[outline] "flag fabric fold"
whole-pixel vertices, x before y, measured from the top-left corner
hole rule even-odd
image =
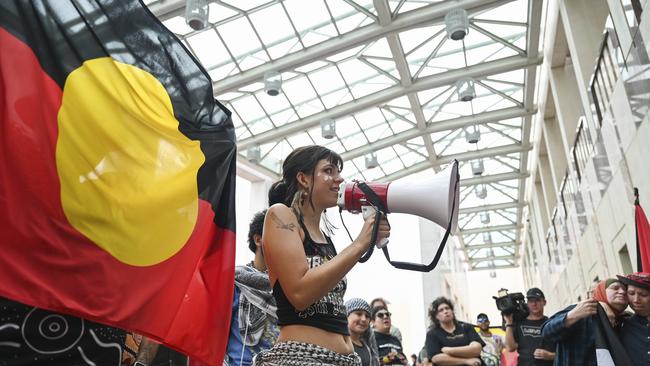
[[[593,316],[595,335],[595,340],[596,362],[598,366],[632,366],[633,364],[614,330],[610,324],[607,314],[601,305],[597,306],[597,314]]]
[[[234,280],[235,215],[234,208],[236,145],[230,112],[214,99],[210,77],[175,36],[164,27],[140,1],[80,0],[0,1],[0,252],[0,296],[33,306],[139,332],[212,365],[220,364],[226,347]]]
[[[639,199],[638,188],[634,188],[635,200],[635,218],[636,238],[637,260],[637,272],[646,272],[650,271],[650,225],[642,207],[640,206]]]

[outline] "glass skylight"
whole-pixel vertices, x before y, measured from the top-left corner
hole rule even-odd
[[[441,9],[450,9],[448,0],[388,0],[384,3],[371,0],[217,0],[209,2],[209,26],[196,32],[184,23],[184,0],[145,0],[152,10],[198,59],[213,79],[216,98],[231,110],[241,156],[245,159],[248,147],[259,146],[261,151],[260,167],[279,175],[283,159],[296,147],[312,144],[324,145],[341,154],[345,159],[344,178],[365,180],[390,180],[430,174],[457,158],[460,162],[461,188],[460,236],[472,268],[513,265],[521,217],[518,200],[523,187],[527,154],[521,153],[530,146],[530,116],[534,100],[524,92],[529,81],[527,67],[537,64],[527,45],[530,39],[529,24],[540,21],[542,14],[529,15],[528,0],[495,2],[493,7],[481,6],[466,10],[470,19],[469,32],[461,42],[448,39]],[[270,71],[280,72],[283,81],[279,95],[270,97],[264,90],[263,74]],[[471,101],[460,101],[456,83],[462,77],[472,77],[476,94]],[[335,122],[336,137],[329,139],[322,137],[320,121],[332,118]],[[470,163],[481,159],[485,168],[480,176],[473,175]],[[368,169],[364,158],[373,152],[379,165]],[[479,132],[478,142],[469,143],[467,132]],[[489,213],[490,223],[481,221],[481,213]],[[477,229],[489,232],[489,244]]]

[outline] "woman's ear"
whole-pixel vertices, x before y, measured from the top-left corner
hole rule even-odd
[[[303,172],[299,172],[296,176],[296,179],[302,190],[308,191],[309,187],[310,181],[309,177]]]

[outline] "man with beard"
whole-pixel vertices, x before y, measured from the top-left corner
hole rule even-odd
[[[486,366],[500,366],[501,354],[504,348],[503,340],[501,336],[494,334],[490,331],[490,322],[488,316],[482,313],[477,316],[477,325],[479,328],[479,335],[485,344],[481,352],[481,359]]]

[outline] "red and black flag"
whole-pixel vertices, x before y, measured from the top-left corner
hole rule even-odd
[[[650,272],[650,224],[639,202],[639,197],[638,188],[634,188],[635,202],[635,219],[636,237],[637,259],[637,272]]]
[[[0,296],[52,311],[66,313],[144,334],[212,365],[220,364],[226,347],[233,287],[235,238],[234,208],[236,145],[230,112],[214,99],[210,77],[173,34],[166,29],[138,0],[0,0]]]

